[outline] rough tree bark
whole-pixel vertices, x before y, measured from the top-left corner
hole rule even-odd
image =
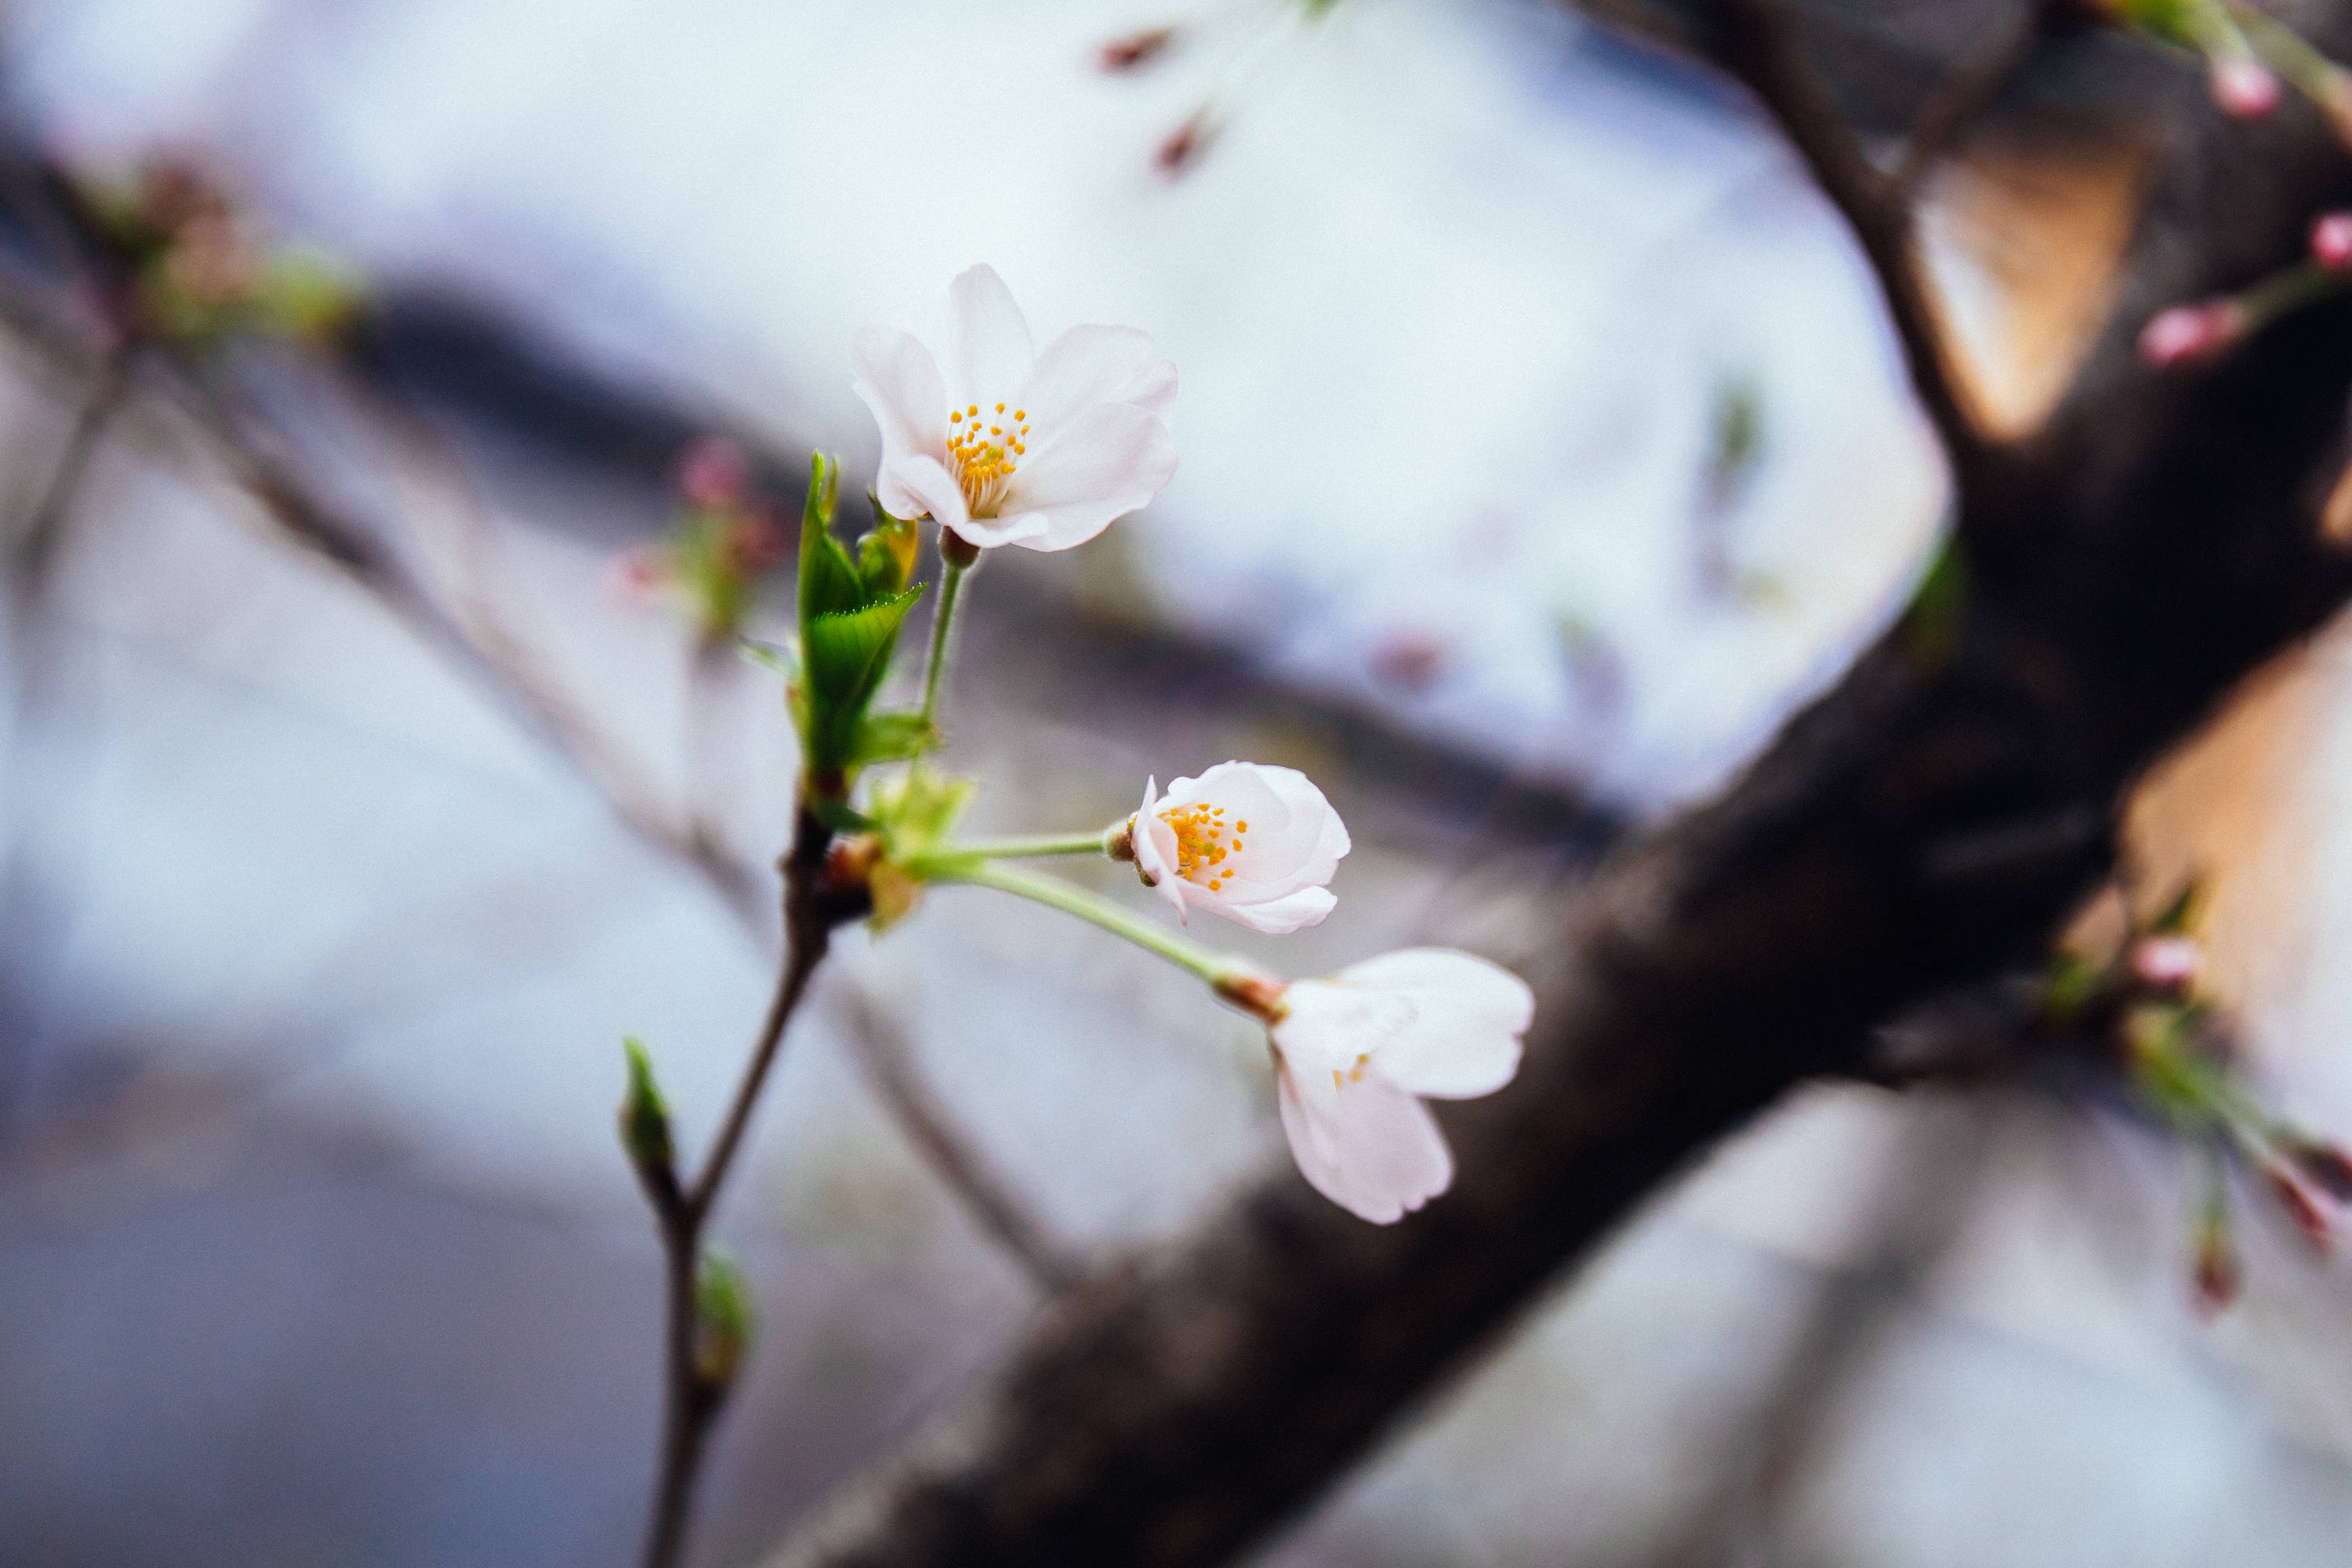
[[[1394,1417],[1489,1339],[1680,1166],[1803,1079],[1860,1067],[1875,1026],[1924,999],[2038,958],[2057,922],[2106,869],[2116,805],[2133,779],[2255,667],[2310,633],[2352,593],[2352,564],[2317,537],[2317,505],[2340,466],[2352,361],[2352,305],[2337,300],[2293,317],[2209,371],[2158,376],[2137,363],[2131,340],[2155,307],[2242,283],[2298,256],[2313,213],[2352,197],[2352,165],[2299,104],[2258,127],[2221,121],[2188,77],[2146,107],[2165,146],[2112,325],[2045,428],[1965,477],[1958,516],[1974,579],[1954,648],[1894,630],[1717,800],[1615,857],[1567,908],[1522,1075],[1507,1091],[1448,1114],[1461,1175],[1446,1197],[1393,1228],[1360,1225],[1285,1173],[1245,1194],[1181,1242],[1097,1278],[1053,1306],[992,1382],[823,1507],[771,1565],[1213,1563],[1249,1545],[1346,1470]],[[1729,48],[1730,5],[1677,4],[1700,50]],[[2296,8],[2324,46],[2352,47],[2352,7]]]

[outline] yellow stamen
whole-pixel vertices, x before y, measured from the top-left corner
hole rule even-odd
[[[1177,875],[1219,892],[1234,873],[1223,868],[1228,858],[1237,857],[1241,848],[1238,834],[1230,844],[1223,842],[1227,826],[1216,820],[1223,809],[1198,803],[1187,806],[1172,807],[1158,814],[1174,830],[1177,840]]]

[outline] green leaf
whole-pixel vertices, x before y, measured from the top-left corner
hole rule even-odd
[[[940,741],[939,731],[918,711],[901,710],[866,713],[853,736],[850,762],[857,765],[908,760],[935,748]]]
[[[813,456],[812,476],[805,501],[799,557],[797,609],[805,641],[809,626],[820,616],[857,610],[869,601],[866,586],[848,552],[831,533],[839,465],[822,452]]]
[[[853,764],[856,740],[868,707],[885,675],[901,624],[923,590],[919,585],[857,609],[818,616],[805,622],[803,648],[806,763],[811,772],[832,772]]]

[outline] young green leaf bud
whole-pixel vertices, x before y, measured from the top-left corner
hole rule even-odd
[[[696,1318],[694,1352],[695,1372],[707,1387],[723,1392],[732,1384],[752,1340],[757,1317],[746,1278],[738,1262],[727,1253],[706,1247],[698,1259],[695,1286]]]
[[[630,1036],[623,1040],[627,1067],[627,1086],[618,1113],[619,1133],[624,1149],[643,1181],[675,1185],[675,1152],[668,1111],[655,1079],[647,1053],[640,1041]]]

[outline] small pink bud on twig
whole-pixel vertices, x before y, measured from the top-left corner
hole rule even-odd
[[[2249,55],[2231,53],[2215,58],[2210,68],[2210,88],[2215,101],[2225,113],[2238,119],[2258,119],[2270,113],[2279,102],[2280,88],[2276,77],[2258,60]]]
[[[2313,256],[2319,265],[2331,270],[2343,270],[2352,266],[2352,212],[2338,212],[2324,215],[2315,222],[2311,231],[2310,246]]]
[[[2195,1270],[2196,1304],[2202,1313],[2210,1317],[2227,1308],[2236,1298],[2242,1283],[2238,1261],[2225,1241],[2216,1238],[2200,1244]]]
[[[2203,956],[2200,945],[2191,938],[2177,935],[2142,937],[2132,945],[2130,959],[2133,974],[2145,985],[2162,990],[2181,990],[2193,985],[2201,971]]]
[[[725,538],[727,565],[739,576],[750,579],[763,576],[782,561],[786,551],[783,536],[772,516],[763,510],[751,510],[737,515]]]
[[[2292,1173],[2283,1167],[2266,1166],[2263,1174],[2275,1197],[2315,1251],[2326,1254],[2330,1238],[2327,1218],[2315,1199]]]
[[[2235,343],[2244,333],[2244,312],[2233,300],[2221,300],[2168,308],[2151,319],[2137,340],[2141,359],[2154,368],[2168,369],[2208,359]]]
[[[2326,1142],[2297,1141],[2291,1148],[2290,1154],[2302,1175],[2339,1203],[2352,1202],[2352,1159],[2337,1147]]]
[[[1102,47],[1098,58],[1102,68],[1109,72],[1121,74],[1138,70],[1154,62],[1176,40],[1177,31],[1173,26],[1161,26],[1141,30],[1108,42]]]
[[[1181,176],[1205,151],[1216,132],[1207,110],[1202,109],[1189,118],[1160,144],[1154,156],[1154,166],[1163,176],[1172,179]]]

